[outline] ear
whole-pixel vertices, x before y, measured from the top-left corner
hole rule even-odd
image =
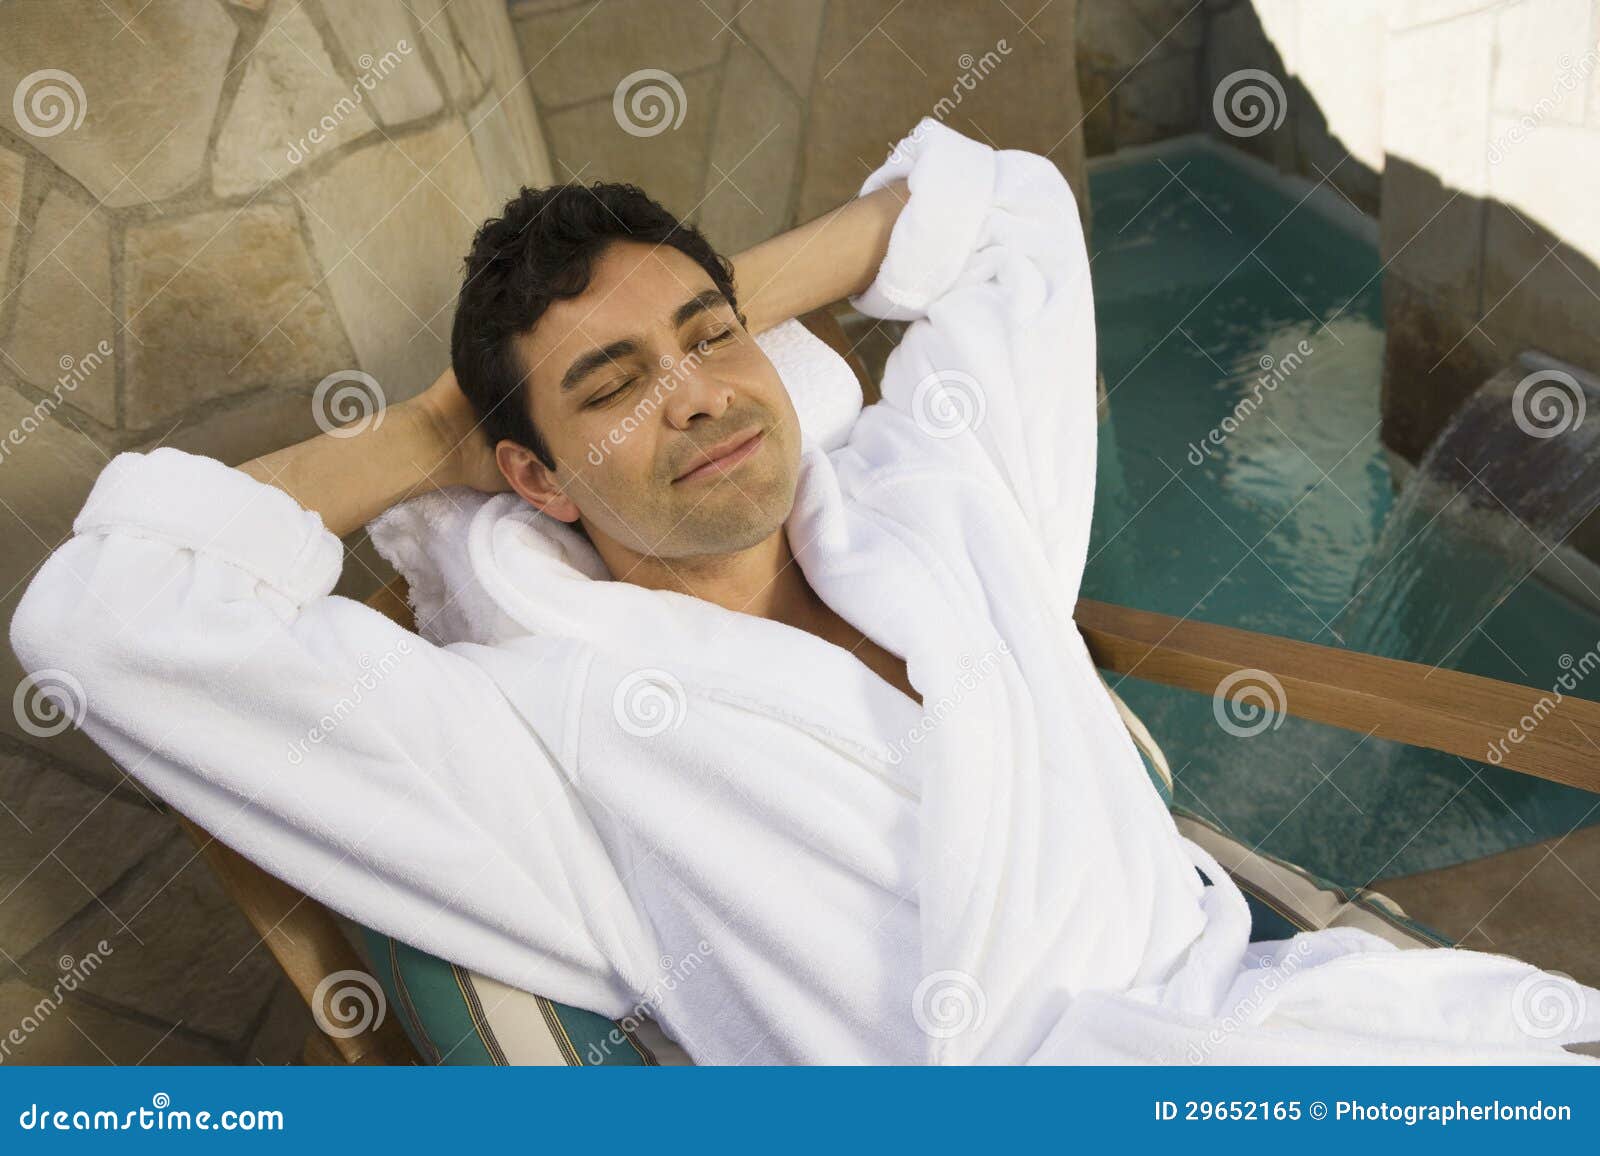
[[[508,439],[501,439],[495,447],[496,461],[512,489],[537,509],[561,521],[569,523],[577,522],[580,516],[579,508],[565,492],[553,472],[540,461],[531,450]]]

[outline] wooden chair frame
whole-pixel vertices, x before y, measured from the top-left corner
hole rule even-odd
[[[1283,686],[1285,714],[1481,761],[1493,745],[1504,749],[1498,764],[1514,771],[1600,793],[1600,704],[1568,697],[1552,703],[1551,692],[1472,675],[1083,599],[1074,615],[1096,664],[1106,671],[1212,695],[1223,678],[1245,668],[1263,672]],[[180,815],[202,852],[309,1007],[318,984],[334,970],[365,970],[363,961],[330,911],[220,843]],[[302,1054],[307,1063],[408,1064],[420,1061],[394,1016],[388,1016],[374,1032],[338,1039],[314,1030]],[[874,386],[830,307],[801,317],[802,322],[850,362],[871,398]],[[369,597],[366,603],[411,630],[416,625],[399,577]],[[1530,716],[1540,720],[1534,728],[1524,726]]]

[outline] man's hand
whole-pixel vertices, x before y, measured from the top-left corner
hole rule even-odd
[[[437,429],[440,466],[439,484],[462,484],[487,493],[503,492],[511,488],[497,465],[492,447],[488,443],[477,414],[461,389],[452,368],[447,368],[431,386],[412,400]]]

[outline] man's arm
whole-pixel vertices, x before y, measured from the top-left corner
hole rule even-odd
[[[865,289],[873,280],[883,260],[894,224],[909,195],[907,182],[901,178],[864,197],[856,198],[812,221],[757,244],[732,258],[741,307],[746,313],[748,330],[753,334]]]
[[[910,322],[880,382],[883,405],[908,414],[944,456],[988,461],[996,478],[1013,494],[1060,577],[1064,604],[1071,607],[1084,569],[1092,511],[1097,442],[1095,333],[1090,265],[1078,207],[1069,183],[1049,157],[1021,150],[995,149],[925,116],[862,185],[863,198],[904,179],[912,191],[873,283],[850,300],[867,317]]]
[[[340,538],[354,532],[385,510],[415,494],[454,484],[465,484],[492,493],[508,488],[452,370],[447,370],[429,389],[409,400],[386,407],[379,420],[357,434],[325,433],[247,462],[237,468],[257,480],[281,489],[305,508],[319,514],[328,530]]]
[[[44,691],[129,775],[223,842],[307,894],[371,927],[484,970],[517,971],[533,991],[619,1016],[636,998],[631,960],[655,958],[654,946],[632,913],[600,837],[560,768],[489,674],[458,649],[434,645],[360,602],[333,595],[345,554],[338,536],[414,479],[433,435],[390,412],[378,428],[348,439],[316,438],[240,469],[170,447],[117,454],[101,473],[66,539],[39,567],[11,618],[10,642],[28,675],[30,704]],[[281,481],[275,487],[251,475],[269,461]],[[360,480],[344,497],[343,461]],[[564,694],[564,679],[551,673],[549,694]],[[446,465],[428,483],[458,479]]]

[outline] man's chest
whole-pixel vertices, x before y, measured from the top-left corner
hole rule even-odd
[[[854,653],[859,660],[882,679],[906,695],[914,702],[921,705],[921,697],[910,684],[905,661],[891,653],[868,638],[863,637]]]

